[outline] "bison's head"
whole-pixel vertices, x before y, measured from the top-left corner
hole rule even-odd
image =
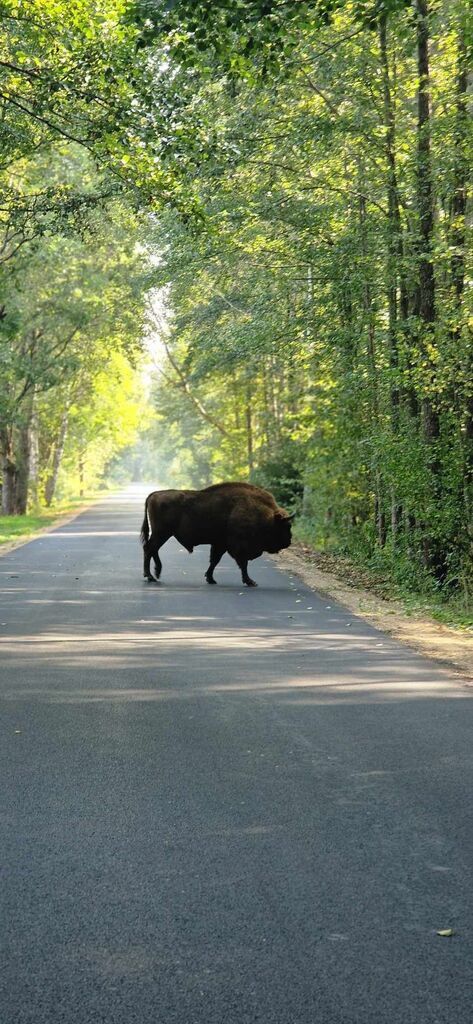
[[[274,514],[273,522],[268,533],[266,549],[269,553],[277,553],[282,549],[290,546],[292,538],[291,533],[292,517],[282,510],[278,509]]]

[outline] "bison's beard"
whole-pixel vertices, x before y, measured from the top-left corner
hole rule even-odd
[[[278,553],[282,550],[290,546],[291,541],[290,539],[286,541],[279,541],[276,545],[276,543],[266,548],[267,552],[272,554],[274,553]]]
[[[253,560],[260,557],[263,553],[263,549],[252,549],[248,555],[248,560]]]

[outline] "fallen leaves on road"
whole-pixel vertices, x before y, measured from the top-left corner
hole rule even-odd
[[[437,935],[441,936],[442,937],[450,937],[454,935],[455,934],[453,929],[451,928],[447,928],[449,929],[439,930],[437,931]]]
[[[352,580],[341,574],[341,561],[337,558],[331,564],[324,555],[305,549],[299,545],[279,554],[274,560],[279,567],[288,570],[293,576],[296,571],[304,582],[327,598],[337,598],[345,609],[360,616],[377,628],[391,635],[429,657],[450,663],[456,671],[466,675],[469,680],[473,679],[473,656],[472,631],[449,627],[429,618],[422,612],[414,613],[399,602],[383,599],[372,586],[372,577],[367,583],[368,589],[363,589],[363,578],[358,568]],[[333,606],[325,605],[326,610],[333,610]]]

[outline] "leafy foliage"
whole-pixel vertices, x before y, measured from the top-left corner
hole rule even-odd
[[[169,359],[157,388],[157,404],[165,403],[167,425],[173,421],[174,466],[196,479],[242,472],[275,488],[283,480],[303,481],[303,509],[324,544],[375,555],[436,586],[471,587],[473,480],[472,360],[470,315],[465,286],[467,274],[467,170],[472,145],[465,117],[467,9],[461,1],[428,11],[425,4],[381,3],[332,6],[325,19],[296,5],[273,25],[272,33],[290,41],[290,50],[262,75],[263,43],[245,54],[236,79],[234,58],[244,53],[237,31],[253,31],[256,5],[207,4],[201,17],[177,3],[188,61],[199,70],[199,90],[181,116],[198,107],[200,131],[213,141],[196,166],[192,184],[207,215],[197,236],[170,213],[161,218],[154,242],[160,261],[153,283],[166,289],[172,313],[167,346],[192,392],[233,439],[230,449],[218,428],[200,417],[198,457],[188,468],[198,421],[196,406],[183,418],[183,385]],[[418,68],[430,50],[428,87]],[[225,25],[219,48],[213,36]],[[205,449],[206,470],[198,469]]]
[[[471,14],[466,0],[371,0],[300,2],[284,0],[137,0],[132,5],[122,0],[1,0],[0,15],[6,31],[0,64],[1,260],[5,299],[1,349],[4,368],[2,439],[5,482],[21,464],[24,432],[39,415],[41,478],[48,490],[59,459],[104,468],[99,451],[112,458],[122,436],[129,441],[138,425],[133,413],[133,360],[146,317],[160,352],[154,387],[156,414],[149,433],[174,482],[198,485],[227,476],[245,476],[271,487],[288,506],[299,508],[320,543],[387,566],[413,583],[470,594],[473,547],[473,351],[469,279],[471,123],[468,117]],[[106,431],[121,388],[125,394],[121,429]],[[110,374],[110,407],[104,373]]]

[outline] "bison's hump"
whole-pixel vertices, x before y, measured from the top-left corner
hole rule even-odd
[[[241,481],[229,481],[211,485],[197,493],[204,495],[233,494],[236,496],[240,495],[245,496],[248,500],[252,498],[257,501],[261,501],[276,509],[277,506],[274,497],[270,492],[256,485]]]

